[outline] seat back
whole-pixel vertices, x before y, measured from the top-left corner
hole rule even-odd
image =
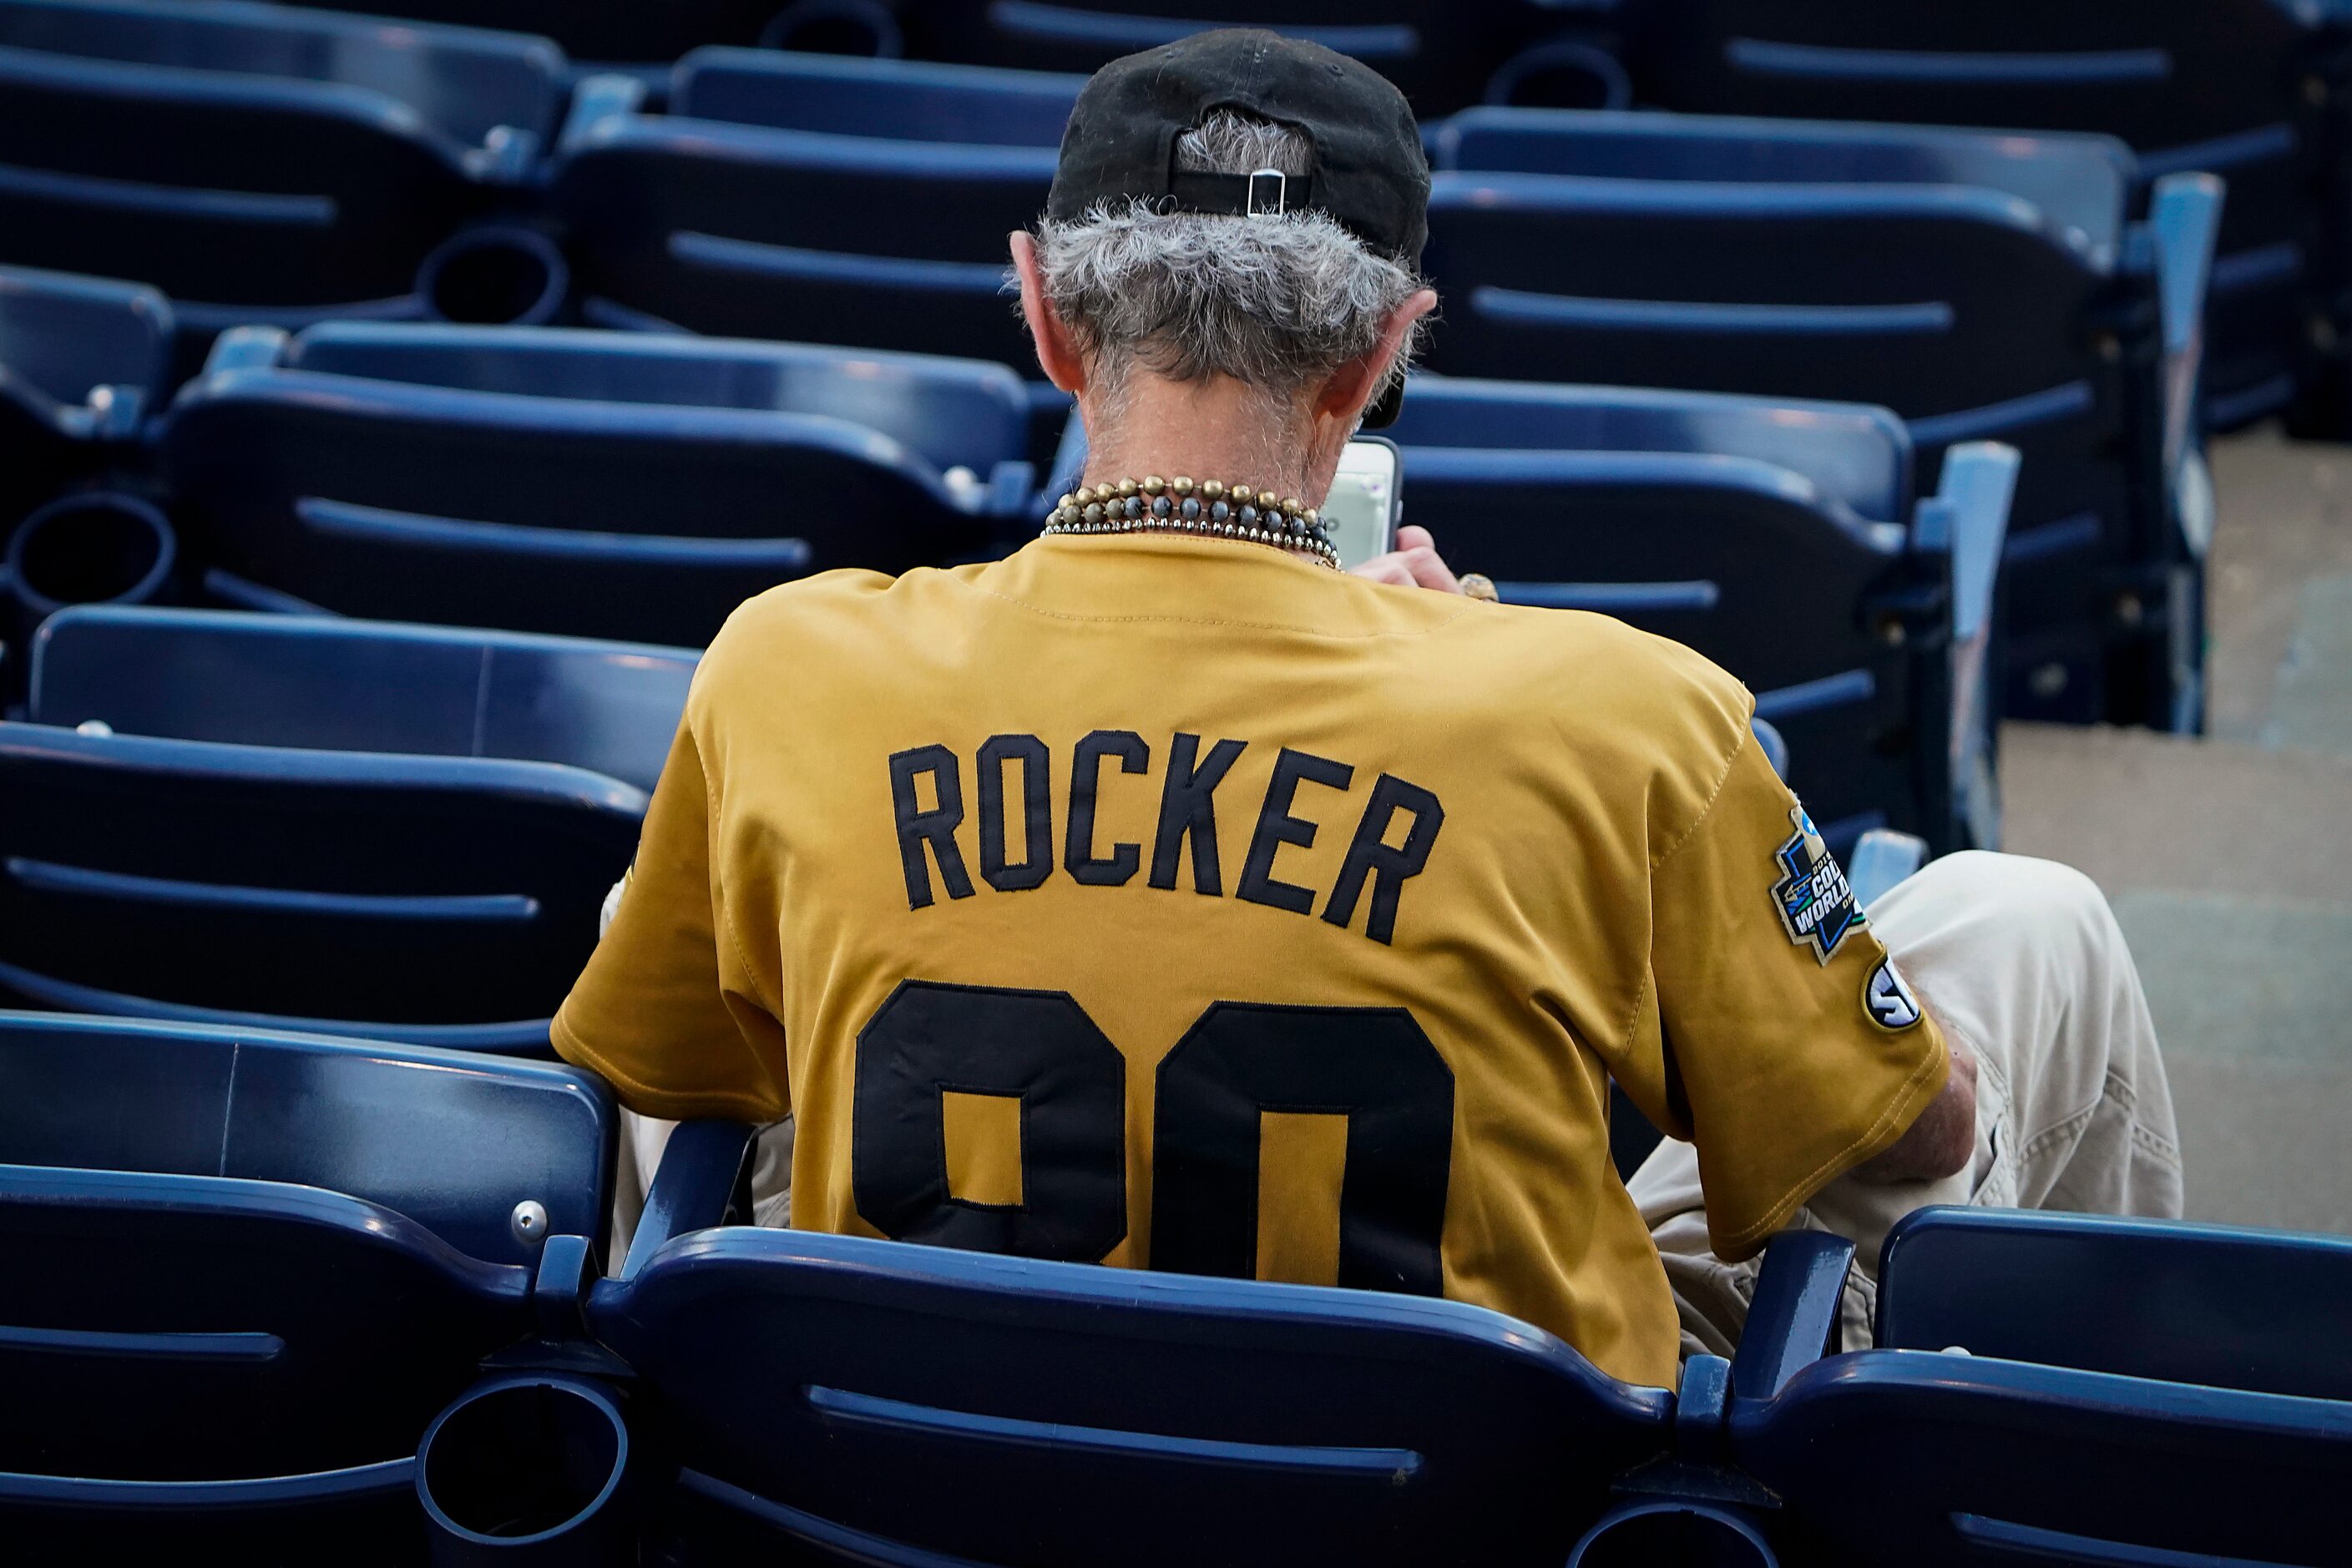
[[[2115,431],[2120,418],[2120,378],[2094,353],[2086,314],[2100,300],[2116,262],[2087,237],[2005,191],[1945,184],[1860,184],[1749,177],[1737,160],[1714,161],[1708,177],[1628,178],[1621,174],[1627,141],[1647,138],[1679,154],[1691,151],[1678,133],[1649,131],[1623,117],[1548,110],[1556,174],[1441,173],[1433,190],[1428,268],[1453,302],[1448,322],[1433,342],[1431,366],[1453,374],[1589,381],[1878,403],[1912,420],[1973,415],[1969,434],[2011,437],[2048,423],[2080,445]],[[2000,405],[2040,399],[1995,426]],[[1588,144],[1600,153],[1598,175],[1581,172]],[[1582,130],[1598,117],[1601,134],[1588,143]]]
[[[1614,1384],[1551,1337],[1481,1310],[1448,1302],[1055,1264],[801,1232],[724,1230],[681,1237],[625,1283],[599,1287],[589,1304],[592,1331],[630,1363],[652,1394],[683,1467],[683,1493],[744,1524],[864,1561],[1066,1565],[1116,1558],[1129,1563],[1557,1563],[1606,1503],[1610,1478],[1661,1449],[1669,1395]]]
[[[1940,1350],[1956,1344],[1979,1356],[2254,1392],[2352,1402],[2352,1352],[2340,1331],[2340,1303],[2352,1289],[2352,1239],[2105,1215],[1939,1207],[1916,1211],[1890,1232],[1882,1257],[1876,1342],[1889,1349]]]
[[[1821,149],[1800,137],[1756,163],[1685,121],[1557,110],[1515,121],[1521,159],[1569,173],[1438,174],[1433,197],[1428,267],[1451,301],[1430,363],[1451,374],[1584,381],[1879,404],[1904,416],[1928,487],[1954,444],[1987,438],[2015,446],[2024,458],[2005,583],[2010,620],[2010,711],[2047,718],[2169,723],[2172,695],[2141,668],[2178,619],[2155,610],[2180,552],[2170,511],[2155,296],[2139,240],[2115,215],[2092,228],[2080,204],[2063,218],[2006,188],[1945,183],[1843,184],[1788,177]],[[2058,162],[2116,198],[2110,143],[2067,143]],[[1646,160],[1669,177],[1623,177]]]
[[[2352,1403],[2199,1386],[1912,1350],[1876,1350],[1828,1357],[1798,1372],[1773,1398],[1732,1401],[1729,1449],[1733,1462],[1775,1493],[1781,1560],[1835,1565],[1885,1562],[1895,1542],[1903,1562],[1935,1568],[2048,1562],[2084,1563],[2320,1563],[2338,1556],[2341,1531],[2334,1488],[2352,1459]]]
[[[793,7],[790,0],[666,0],[659,5],[576,0],[321,0],[312,8],[332,12],[357,12],[370,17],[399,16],[434,24],[493,28],[552,39],[574,59],[597,62],[670,62],[700,45],[760,43],[768,24]]]
[[[2120,257],[2137,166],[2129,148],[2113,137],[2084,134],[1987,134],[1907,123],[1846,123],[1834,121],[1746,118],[1717,113],[1673,115],[1479,107],[1452,117],[1434,130],[1434,163],[1446,170],[1572,175],[1596,179],[1687,181],[1747,184],[1957,186],[1999,191],[2016,196],[2047,218],[2061,242],[2112,267]]]
[[[1945,731],[1927,710],[1949,698],[1933,678],[1948,639],[1886,636],[1908,584],[1933,579],[1936,563],[1910,556],[1908,445],[1899,422],[1881,408],[1775,405],[1766,400],[1417,378],[1391,433],[1403,448],[1407,516],[1431,528],[1450,555],[1495,577],[1506,601],[1605,612],[1696,647],[1755,689],[1758,713],[1785,735],[1795,787],[1840,851],[1867,828],[1894,826],[1948,845],[1950,799],[1934,800],[1916,752]]]
[[[547,396],[331,374],[278,363],[245,364],[230,344],[214,370],[182,390],[163,433],[162,458],[184,521],[227,571],[340,613],[700,647],[743,599],[811,571],[854,564],[895,573],[961,554],[986,536],[984,486],[951,489],[937,468],[897,439],[834,414]],[[490,385],[515,385],[567,374],[571,348],[539,346],[504,356],[449,352],[464,374],[495,360]],[[607,380],[628,382],[642,366],[625,352]],[[984,391],[978,395],[992,416],[1001,403]],[[770,384],[790,378],[771,365]]]
[[[900,9],[911,51],[927,58],[1089,74],[1111,59],[1163,45],[1206,29],[1236,26],[1265,28],[1312,41],[1360,60],[1400,86],[1425,119],[1478,100],[1489,76],[1533,32],[1541,14],[1513,0],[1474,0],[1448,5],[1436,0],[1380,0],[1373,4],[1350,4],[1346,0],[1083,0],[1077,4],[1003,0],[982,6],[957,0],[911,0]]]
[[[1024,367],[1033,357],[1019,321],[1003,298],[1004,236],[1042,212],[1057,156],[1054,148],[900,141],[697,120],[646,117],[627,112],[575,117],[554,182],[555,201],[569,223],[588,319],[604,325],[672,324],[704,332],[953,354]]]
[[[668,110],[681,117],[790,130],[909,141],[1057,148],[1072,106],[1087,78],[1078,74],[814,54],[714,47],[696,50],[678,62],[672,78]]]
[[[929,354],[877,353],[796,343],[761,342],[567,329],[331,321],[312,326],[283,343],[271,362],[282,369],[465,391],[646,406],[822,416],[880,432],[942,470],[961,465],[986,480],[997,465],[1024,458],[1028,443],[1029,396],[1020,378],[1002,364]]]
[[[11,1532],[114,1482],[218,1481],[405,1465],[431,1414],[473,1379],[481,1357],[530,1332],[527,1268],[470,1259],[392,1209],[314,1187],[204,1175],[158,1175],[0,1164],[0,1241],[11,1261],[0,1282],[0,1374],[9,1385],[10,1418],[0,1426],[0,1514]],[[193,1510],[210,1501],[200,1488],[175,1500]],[[322,1492],[355,1478],[320,1477]]]
[[[1421,376],[1412,381],[1399,417],[1387,434],[1402,447],[1533,450],[1636,451],[1749,458],[1801,475],[1824,502],[1842,505],[1863,521],[1905,522],[1915,494],[1911,444],[1904,423],[1888,409],[1852,404],[1815,403],[1633,387]]]
[[[544,1051],[545,1023],[594,945],[600,903],[632,856],[646,795],[614,780],[552,764],[459,758],[380,756],[76,733],[36,725],[0,724],[0,988],[25,1005],[264,1026],[270,1023],[422,1043]]]
[[[2231,184],[2214,283],[2213,346],[2207,374],[2215,424],[2230,426],[2275,408],[2294,394],[2305,310],[2344,290],[2331,119],[2340,113],[2342,69],[2326,7],[2281,5],[2270,0],[2160,0],[2129,5],[2049,7],[2015,0],[1889,7],[1852,0],[1761,5],[1758,0],[1643,0],[1624,9],[1630,64],[1640,99],[1663,107],[1729,113],[2096,132],[2118,137],[2138,151],[2144,178],[2197,169],[2221,174]]]
[[[616,1108],[601,1079],[569,1068],[362,1041],[157,1022],[0,1012],[0,1073],[12,1087],[0,1110],[0,1164],[293,1184],[357,1197],[404,1215],[456,1250],[483,1262],[532,1266],[548,1234],[602,1237],[606,1224]],[[523,1204],[538,1204],[545,1218],[518,1234],[514,1213]]]
[[[344,87],[397,104],[460,146],[480,146],[499,128],[542,141],[551,135],[562,108],[565,63],[560,50],[546,40],[463,27],[384,27],[375,22],[245,0],[8,0],[0,5],[0,47],[129,65]]]
[[[467,170],[467,121],[445,129],[381,84],[439,80],[446,64],[404,29],[386,29],[229,4],[65,5],[54,0],[0,0],[0,141],[16,173],[0,184],[0,260],[108,277],[134,269],[175,300],[184,324],[213,331],[255,310],[404,299],[427,250],[487,201]],[[500,47],[529,58],[451,73],[457,99],[513,66],[526,78],[543,78],[536,116],[544,124],[556,108],[553,51],[523,40]],[[348,81],[328,68],[312,75],[270,74],[307,60],[363,58],[375,49],[383,57]],[[277,56],[253,46],[256,11],[293,32]],[[310,26],[335,30],[332,38],[299,36]],[[221,58],[262,69],[222,68]]]
[[[66,410],[88,407],[99,387],[111,388],[104,400],[110,405],[129,401],[130,408],[109,412],[108,425],[134,427],[139,415],[163,389],[168,371],[174,321],[169,301],[154,289],[137,284],[0,267],[0,375],[8,384],[29,388]]]
[[[95,443],[124,440],[137,433],[152,397],[164,386],[174,321],[171,307],[159,292],[141,286],[20,268],[0,268],[0,540],[25,515],[68,481],[97,467],[106,455]]]
[[[660,774],[681,715],[698,656],[687,649],[334,618],[79,605],[54,615],[36,636],[27,721],[70,728],[96,720],[119,733],[248,745],[545,762],[590,770],[650,792]]]

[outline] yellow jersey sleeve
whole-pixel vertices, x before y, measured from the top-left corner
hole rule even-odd
[[[633,868],[614,919],[552,1024],[552,1042],[561,1058],[606,1077],[630,1110],[667,1119],[723,1117],[755,1122],[774,1121],[793,1110],[783,1065],[783,1032],[731,935],[721,879],[713,876],[714,801],[689,712],[681,723],[652,798]]]
[[[1739,742],[1712,798],[1688,830],[1658,848],[1651,875],[1651,1005],[1639,1008],[1617,1073],[1631,1099],[1671,1134],[1696,1143],[1714,1251],[1731,1261],[1753,1255],[1823,1184],[1893,1145],[1939,1092],[1948,1069],[1945,1042],[1903,984],[1807,816],[1749,736]]]

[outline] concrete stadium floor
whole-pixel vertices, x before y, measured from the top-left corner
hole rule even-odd
[[[2295,443],[2267,429],[2217,441],[2212,457],[2221,510],[2210,568],[2210,738],[2189,742],[2142,732],[2011,724],[2002,738],[2007,848],[2080,866],[2105,888],[2134,950],[2165,1049],[2184,1140],[2189,1218],[2352,1234],[2352,1018],[2336,987],[2352,987],[2352,447]]]

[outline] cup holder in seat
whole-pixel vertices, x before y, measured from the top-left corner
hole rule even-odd
[[[427,256],[418,270],[417,292],[428,312],[436,319],[455,323],[540,325],[552,321],[571,287],[568,264],[553,242],[530,229],[490,226],[463,232],[444,242]]]
[[[415,1485],[429,1524],[431,1561],[439,1568],[476,1568],[485,1564],[623,1563],[635,1561],[635,1542],[625,1485],[630,1463],[630,1436],[612,1394],[595,1384],[564,1376],[516,1374],[489,1379],[475,1385],[433,1421],[419,1449]]]

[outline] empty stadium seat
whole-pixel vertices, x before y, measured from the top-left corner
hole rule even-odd
[[[670,110],[677,116],[809,132],[913,142],[1058,149],[1066,121],[1087,77],[1078,74],[713,47],[686,55],[672,72]]]
[[[1669,1394],[1615,1384],[1556,1340],[1517,1321],[1462,1303],[1049,1263],[799,1231],[723,1230],[676,1238],[624,1280],[598,1286],[585,1304],[588,1326],[656,1394],[658,1437],[680,1466],[671,1513],[717,1562],[802,1550],[816,1561],[1029,1564],[1160,1563],[1557,1564],[1607,1504],[1611,1479],[1664,1449]]]
[[[164,386],[173,323],[170,305],[158,292],[136,285],[0,267],[0,541],[22,515],[62,483],[95,469],[110,444],[133,436],[152,397]]]
[[[895,49],[898,34],[884,0],[666,0],[652,5],[635,0],[309,0],[315,8],[413,18],[437,24],[495,28],[550,37],[577,60],[604,63],[670,62],[700,45],[763,44],[785,47],[845,47],[860,51]]]
[[[2341,410],[2344,361],[2336,344],[2347,325],[2345,186],[2340,165],[2347,61],[2341,8],[2264,0],[2141,0],[2121,5],[2045,5],[2028,0],[1940,0],[1900,5],[1850,0],[1626,0],[1616,15],[1639,101],[1684,110],[2107,132],[2137,149],[2141,184],[2170,173],[2204,170],[2228,178],[2231,193],[2213,276],[2209,408],[2213,424],[2227,428],[2283,406],[2301,392],[2323,394]]]
[[[1946,464],[1945,495],[1927,500],[1914,489],[1910,444],[1900,421],[1883,408],[1604,387],[1558,386],[1416,376],[1391,434],[1402,448],[1406,515],[1433,531],[1452,562],[1494,576],[1506,601],[1609,613],[1694,647],[1740,678],[1757,693],[1757,715],[1780,729],[1790,751],[1790,779],[1841,856],[1865,829],[1885,826],[1925,836],[1935,851],[1999,845],[1999,805],[1992,764],[1993,718],[1982,675],[1992,635],[1992,589],[2017,459],[1976,449]]]
[[[1109,60],[1218,26],[1259,26],[1314,41],[1363,61],[1399,85],[1425,119],[1479,100],[1490,77],[1513,51],[1537,34],[1544,14],[1532,0],[1079,0],[1040,4],[1032,0],[903,0],[899,13],[910,52],[932,58],[1089,73]]]
[[[1448,318],[1432,339],[1431,365],[1451,374],[1600,382],[1881,403],[1905,417],[1929,481],[1952,442],[1991,437],[2018,446],[2025,464],[2004,570],[2012,713],[2195,729],[2201,714],[2201,553],[2210,528],[2210,489],[2192,422],[2200,299],[2219,192],[2194,176],[2168,186],[2147,229],[2124,223],[2129,154],[2110,141],[1675,116],[1486,109],[1458,117],[1442,132],[1432,216],[1428,268],[1449,300]]]
[[[418,1559],[412,1454],[431,1413],[474,1378],[481,1359],[531,1334],[530,1280],[550,1234],[600,1238],[609,1199],[616,1115],[610,1094],[594,1077],[568,1068],[268,1032],[0,1013],[0,1372],[9,1386],[9,1419],[0,1423],[0,1525],[16,1551],[103,1559],[144,1535],[185,1555],[233,1538],[254,1561],[381,1561]]]
[[[556,763],[603,773],[650,793],[656,782],[678,724],[698,657],[688,649],[326,617],[110,607],[73,607],[49,618],[35,641],[27,721],[71,728],[96,721],[118,733],[239,744]]]
[[[460,29],[397,26],[236,0],[0,0],[0,260],[144,280],[174,299],[180,324],[197,339],[242,321],[295,323],[341,310],[369,316],[424,314],[419,272],[457,230],[490,214],[558,128],[566,63],[546,40]],[[521,262],[463,250],[442,258],[443,286],[457,295],[479,292]],[[548,279],[534,289],[505,280],[547,308]]]
[[[260,330],[225,337],[205,374],[182,391],[163,430],[161,459],[183,521],[221,565],[211,585],[230,601],[274,608],[284,596],[349,614],[701,646],[740,602],[785,579],[844,565],[898,572],[982,550],[1007,512],[1026,507],[1028,397],[1003,367],[924,357],[623,333],[334,323],[291,337]]]
[[[2352,1465],[2352,1386],[2335,1320],[2352,1267],[2352,1242],[2062,1214],[1928,1209],[1908,1217],[1887,1239],[1881,1275],[1878,1349],[1754,1365],[1743,1344],[1727,1424],[1730,1458],[1777,1495],[1783,1560],[1827,1564],[1882,1563],[1895,1542],[1903,1561],[1934,1567],[2025,1563],[2318,1564],[2341,1557],[2340,1479]],[[1815,1294],[1811,1325],[1779,1325],[1782,1345],[1822,1344],[1837,1316],[1835,1288]]]
[[[965,355],[1028,369],[1034,363],[1020,321],[1005,294],[1006,236],[1043,212],[1057,154],[1052,142],[935,142],[871,132],[897,113],[877,108],[844,130],[803,130],[791,102],[807,93],[811,68],[785,63],[765,77],[753,62],[728,59],[680,67],[666,117],[638,111],[639,84],[615,76],[584,83],[553,176],[553,200],[570,226],[570,251],[586,319],[604,326],[675,326],[698,331]],[[862,78],[866,102],[933,100],[941,81],[958,108],[902,111],[960,135],[992,91],[1005,99],[1003,124],[1025,137],[1039,125],[1037,78],[1013,72],[992,89],[979,73],[942,76],[903,69]]]
[[[168,300],[152,288],[109,279],[0,267],[0,407],[64,437],[107,437],[132,434],[166,384],[174,315]]]
[[[611,778],[554,764],[460,757],[388,756],[79,733],[44,726],[0,723],[0,997],[22,1006],[257,1027],[278,1026],[480,1050],[545,1053],[548,1021],[595,944],[601,900],[631,860],[646,795]]]

